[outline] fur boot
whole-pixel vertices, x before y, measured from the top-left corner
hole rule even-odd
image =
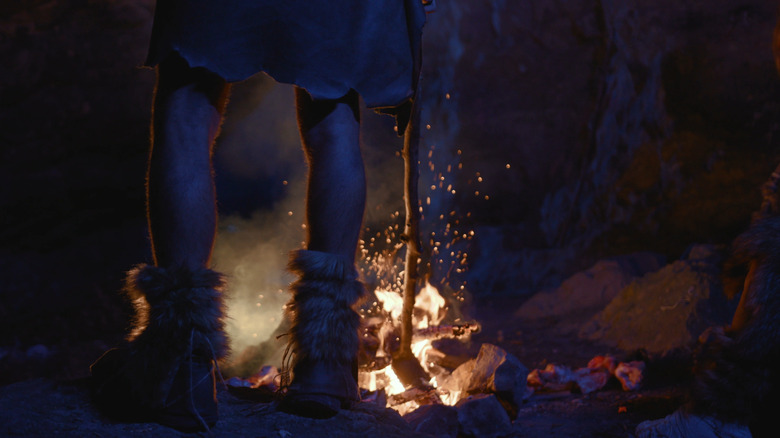
[[[210,427],[216,422],[216,407],[214,369],[217,360],[224,358],[228,352],[228,343],[224,328],[224,309],[223,290],[226,282],[221,274],[204,268],[193,272],[185,268],[162,268],[140,265],[127,274],[125,291],[132,300],[136,311],[134,326],[124,345],[105,353],[91,368],[94,393],[102,408],[110,414],[131,419],[152,419],[179,429],[202,429]]]
[[[354,308],[365,294],[365,289],[357,278],[357,272],[351,260],[337,255],[306,250],[292,252],[289,269],[300,277],[291,285],[292,299],[287,307],[292,322],[290,348],[292,355],[292,377],[284,404],[288,410],[301,415],[319,417],[334,416],[338,409],[360,400],[356,383],[359,315]]]

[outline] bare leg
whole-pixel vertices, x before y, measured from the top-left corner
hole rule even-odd
[[[181,58],[171,57],[159,66],[152,121],[152,147],[148,166],[147,198],[148,218],[155,266],[139,266],[129,271],[126,282],[128,294],[136,305],[135,326],[125,344],[104,354],[91,368],[94,393],[101,407],[121,418],[151,418],[162,424],[187,431],[208,430],[216,423],[218,415],[215,388],[215,362],[227,355],[227,337],[224,331],[224,276],[207,268],[215,234],[216,215],[214,186],[211,169],[211,147],[218,132],[228,88],[222,79],[202,69],[191,69]]]
[[[149,161],[147,187],[148,220],[155,264],[162,267],[181,266],[194,270],[209,265],[216,229],[215,191],[211,163],[212,147],[220,126],[229,88],[221,78],[203,69],[191,69],[180,57],[172,57],[159,66],[153,109],[152,132],[152,145]]]
[[[335,415],[339,409],[359,400],[359,391],[356,383],[359,316],[352,307],[365,292],[357,277],[354,261],[365,205],[365,174],[359,146],[359,119],[357,94],[351,93],[338,100],[314,101],[305,90],[296,89],[296,97],[300,131],[309,166],[307,201],[308,240],[306,250],[294,251],[289,267],[300,279],[291,285],[293,299],[288,307],[292,320],[290,340],[295,357],[292,367],[293,375],[282,410],[304,416],[325,418]]]
[[[364,212],[366,191],[365,174],[359,143],[359,120],[358,97],[353,92],[338,100],[320,101],[313,100],[306,91],[296,88],[296,98],[299,128],[309,167],[306,212],[308,227],[308,249],[344,256],[353,261],[356,250]]]

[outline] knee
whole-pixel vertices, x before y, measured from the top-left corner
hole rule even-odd
[[[186,60],[174,52],[159,64],[157,68],[157,76],[156,95],[159,100],[166,101],[181,99],[181,95],[186,93],[205,100],[222,115],[227,102],[229,87],[226,81],[219,75],[201,67],[190,67]]]
[[[296,87],[295,92],[296,104],[299,126],[302,132],[307,132],[318,126],[322,126],[326,127],[340,123],[353,124],[357,125],[360,121],[359,102],[359,96],[354,90],[350,90],[347,94],[337,99],[315,99],[304,89]]]

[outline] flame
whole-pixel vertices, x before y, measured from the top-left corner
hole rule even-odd
[[[446,314],[446,300],[441,296],[436,288],[426,281],[425,285],[417,295],[415,299],[415,313],[413,317],[413,324],[415,328],[422,329],[433,325],[437,325],[442,321]],[[403,306],[403,297],[397,292],[378,289],[374,291],[377,298],[382,304],[382,307],[385,312],[389,313],[393,321],[399,321]]]
[[[392,291],[376,290],[375,294],[377,298],[383,305],[383,309],[390,314],[393,321],[399,321],[403,305],[403,299],[400,294]]]
[[[433,347],[433,338],[429,336],[419,336],[412,340],[412,352],[423,368],[431,377],[429,384],[435,391],[442,404],[453,405],[460,399],[460,391],[449,391],[439,386],[450,375],[440,367],[436,367],[433,359],[444,355]],[[413,326],[417,329],[425,329],[437,326],[442,322],[447,314],[447,300],[428,281],[416,296],[413,320]],[[405,387],[394,372],[391,365],[378,370],[362,372],[360,378],[362,386],[370,391],[384,390],[388,397],[401,394],[410,389]],[[384,333],[388,330],[392,331],[400,322],[401,310],[403,306],[403,299],[400,293],[395,291],[376,289],[375,294],[383,312],[389,316],[380,329],[380,333]],[[416,400],[394,405],[388,402],[389,406],[403,415],[416,409],[420,406]],[[380,335],[380,346],[376,357],[384,356],[384,336]]]
[[[415,300],[415,307],[424,311],[423,319],[415,326],[418,328],[426,328],[430,325],[438,325],[443,319],[446,313],[446,300],[439,294],[438,290],[431,285],[427,280],[425,285],[418,294]]]

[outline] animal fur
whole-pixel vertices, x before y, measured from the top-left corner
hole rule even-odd
[[[714,415],[721,420],[751,425],[767,419],[767,413],[778,406],[778,375],[780,355],[780,217],[770,217],[756,222],[734,242],[734,256],[742,262],[750,264],[750,271],[739,311],[745,315],[745,324],[715,333],[701,344],[696,360],[694,371],[695,375],[690,411],[697,414]]]
[[[288,269],[299,276],[298,280],[291,285],[292,299],[287,307],[292,322],[291,331],[291,345],[297,361],[308,359],[351,363],[358,351],[358,330],[360,323],[360,318],[354,307],[365,294],[365,289],[357,279],[357,273],[351,260],[337,255],[307,250],[299,250],[292,253]]]
[[[133,301],[136,312],[134,326],[125,345],[127,361],[120,371],[122,379],[132,383],[131,387],[134,392],[128,396],[153,409],[164,406],[179,367],[185,365],[193,357],[199,357],[206,361],[224,358],[228,353],[228,340],[224,330],[225,309],[223,296],[225,281],[221,274],[205,268],[194,271],[184,268],[162,268],[140,264],[127,274],[125,292]]]

